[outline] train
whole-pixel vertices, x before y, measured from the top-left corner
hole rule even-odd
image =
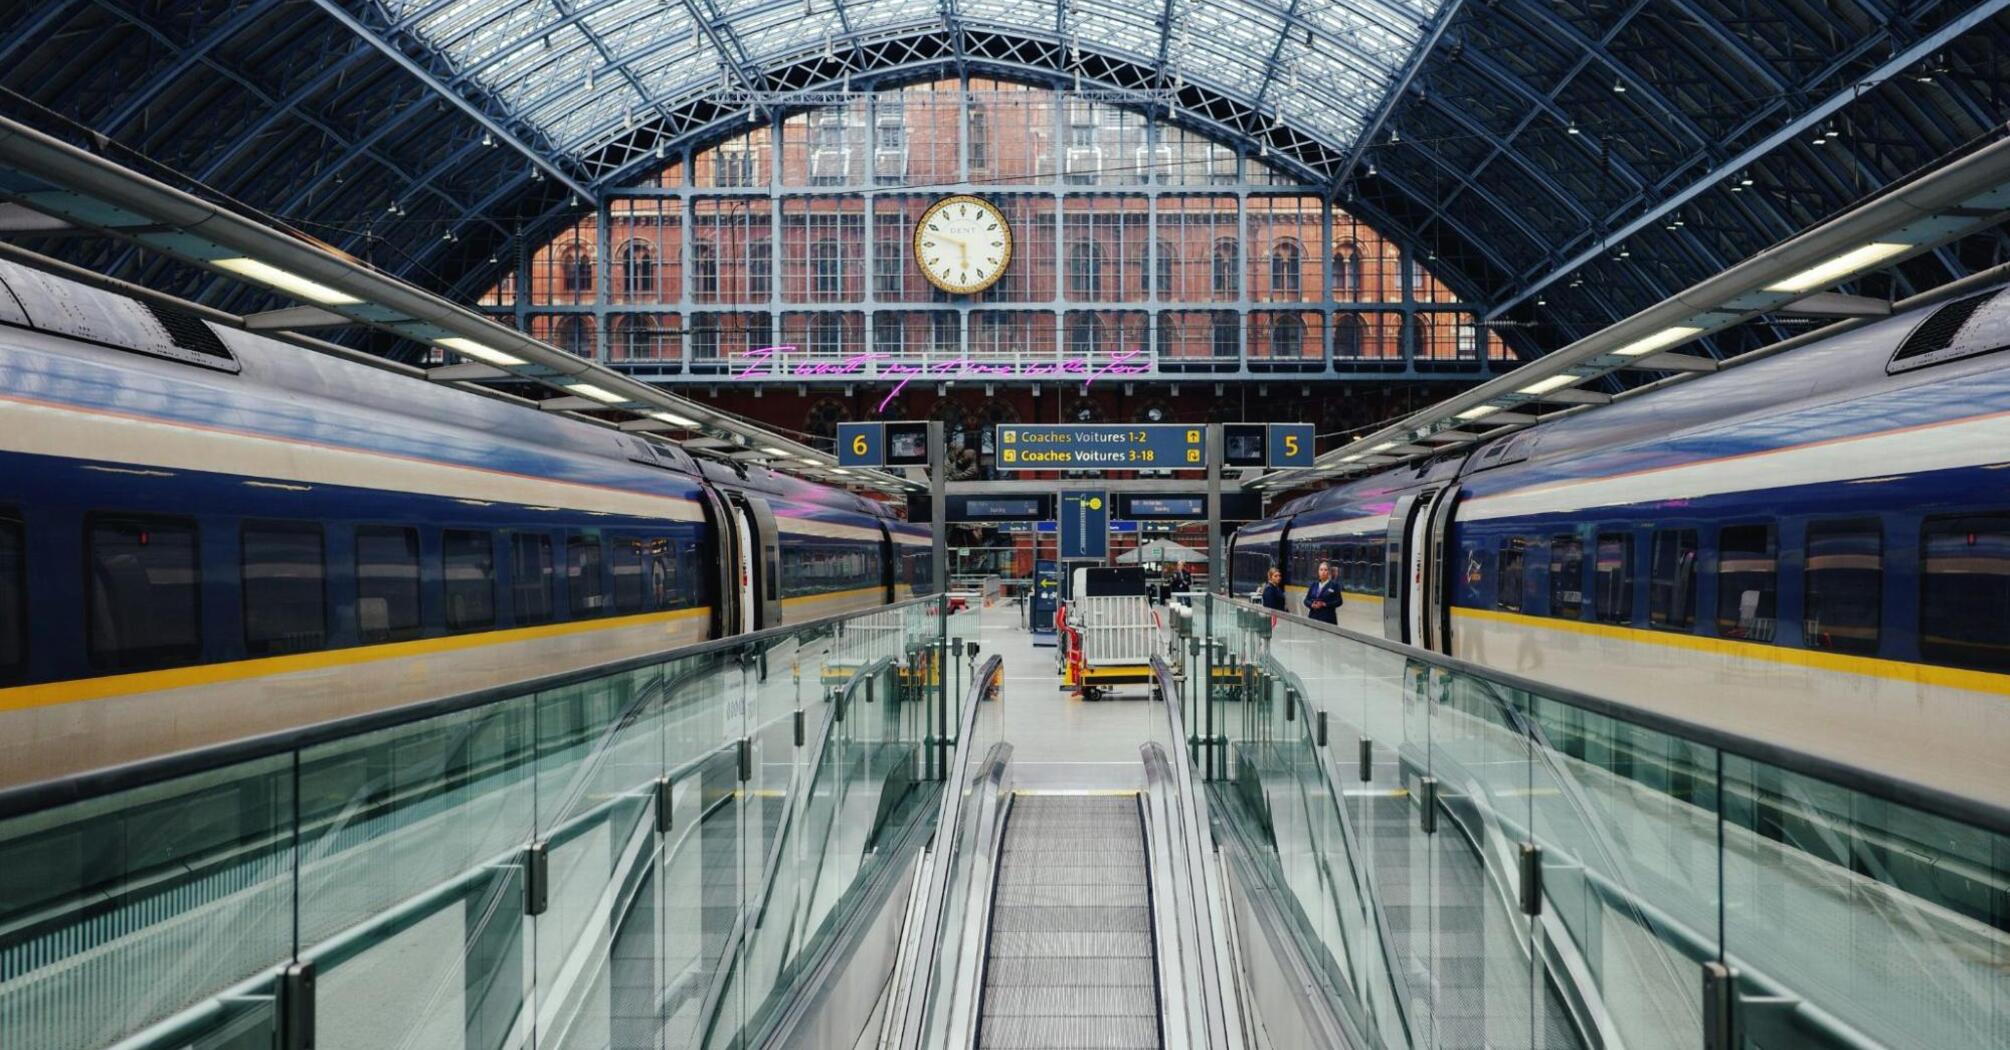
[[[697,458],[676,445],[415,377],[357,355],[323,352],[207,320],[172,304],[136,299],[0,260],[0,728],[0,786],[31,783],[223,742],[512,683],[789,623],[878,607],[933,590],[932,537],[877,501],[754,466]]]
[[[1746,364],[1659,388],[1300,496],[1234,533],[1228,548],[1231,589],[1249,595],[1273,564],[1283,571],[1294,610],[1322,560],[1342,583],[1340,626],[1969,797],[2010,805],[2010,798],[2010,443],[2010,291],[1995,288],[1898,314]]]

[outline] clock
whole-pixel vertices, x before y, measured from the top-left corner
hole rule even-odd
[[[1013,238],[1007,219],[994,204],[976,196],[957,195],[944,198],[931,206],[916,224],[913,244],[914,256],[925,278],[937,288],[953,294],[976,294],[998,282],[1012,258]]]

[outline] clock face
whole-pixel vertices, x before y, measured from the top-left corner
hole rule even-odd
[[[989,287],[998,281],[1011,261],[1013,244],[1009,225],[1000,210],[989,202],[972,195],[949,196],[931,206],[915,227],[914,256],[925,277],[938,288],[954,294],[973,294]]]

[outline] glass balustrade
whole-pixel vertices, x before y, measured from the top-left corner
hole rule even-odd
[[[1189,726],[1224,817],[1262,844],[1261,875],[1282,902],[1326,989],[1374,1042],[1390,1047],[1710,1046],[1704,1026],[1729,1003],[1735,1045],[1940,1048],[2010,1045],[2010,818],[1994,809],[1791,754],[1792,740],[1767,745],[1733,737],[1214,596],[1204,608]]]
[[[792,980],[857,906],[863,888],[935,814],[939,785],[929,744],[960,731],[943,723],[944,602],[928,597],[858,615],[784,628],[493,693],[174,758],[117,774],[0,795],[0,1046],[12,1050],[269,1046],[281,1030],[311,1023],[318,1048],[735,1046],[771,1021]]]

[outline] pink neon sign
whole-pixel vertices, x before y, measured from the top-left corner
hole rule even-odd
[[[1144,356],[1142,349],[1024,362],[984,362],[966,356],[935,361],[904,360],[888,353],[866,352],[841,357],[810,360],[789,360],[800,348],[793,344],[762,347],[735,356],[746,363],[732,374],[735,379],[825,379],[851,377],[885,378],[895,384],[876,409],[883,412],[907,384],[917,379],[948,381],[960,379],[1081,379],[1084,387],[1105,376],[1143,375],[1151,370],[1148,361],[1133,361]]]

